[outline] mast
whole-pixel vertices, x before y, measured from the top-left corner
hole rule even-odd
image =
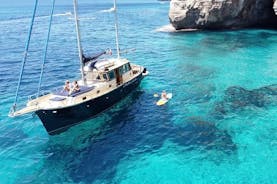
[[[116,38],[116,42],[117,54],[118,60],[120,57],[120,52],[119,45],[119,41],[118,36],[119,38],[118,33],[118,22],[117,9],[116,0],[114,0],[114,8],[115,22],[115,28],[116,36],[115,34]]]
[[[79,20],[77,12],[78,8],[77,0],[73,0],[74,10],[75,23],[77,38],[78,49],[79,53],[79,57],[81,68],[81,72],[83,84],[86,84],[86,81],[84,73],[84,68],[83,57],[82,57],[83,55],[81,41],[79,26]]]

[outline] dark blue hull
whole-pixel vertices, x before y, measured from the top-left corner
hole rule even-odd
[[[89,119],[102,112],[115,104],[125,97],[137,87],[140,83],[143,77],[141,73],[140,75],[128,82],[119,87],[111,92],[99,97],[85,102],[77,105],[59,109],[45,110],[39,110],[35,112],[39,117],[47,131],[50,135],[59,133],[64,131],[70,127],[81,122]]]

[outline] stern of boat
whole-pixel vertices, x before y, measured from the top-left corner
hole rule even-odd
[[[133,74],[137,75],[135,74],[140,74],[141,73],[143,77],[147,76],[149,74],[148,70],[144,67],[139,65],[133,64],[131,64],[131,66],[133,73]]]

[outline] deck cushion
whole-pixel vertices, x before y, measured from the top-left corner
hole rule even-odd
[[[78,92],[73,92],[73,93],[69,95],[70,94],[66,91],[65,91],[62,89],[52,93],[55,95],[60,96],[66,96],[75,97],[87,92],[88,92],[94,89],[95,88],[94,86],[90,87],[84,86],[80,86],[80,91]]]

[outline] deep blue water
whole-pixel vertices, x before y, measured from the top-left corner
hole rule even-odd
[[[168,23],[168,4],[119,4],[120,42],[122,49],[136,48],[135,52],[124,55],[129,59],[148,68],[150,74],[132,94],[111,109],[92,120],[80,124],[57,136],[48,136],[38,117],[29,115],[13,119],[6,116],[13,101],[31,15],[32,7],[8,8],[1,8],[0,23],[0,103],[0,183],[181,183],[277,183],[277,31],[271,30],[249,30],[210,32],[174,33],[162,33],[154,30]],[[71,6],[56,6],[49,51],[43,82],[43,90],[50,90],[62,84],[65,79],[74,79],[80,77],[75,31],[72,17],[65,13],[73,11]],[[114,36],[113,15],[101,10],[108,10],[112,4],[96,5],[80,5],[80,17],[83,47],[87,55],[108,48],[114,48]],[[36,92],[48,22],[50,7],[40,6],[35,24],[30,50],[21,88],[19,101],[24,104],[28,96]],[[173,99],[163,107],[155,106],[156,99],[153,94],[165,90],[173,93]]]

